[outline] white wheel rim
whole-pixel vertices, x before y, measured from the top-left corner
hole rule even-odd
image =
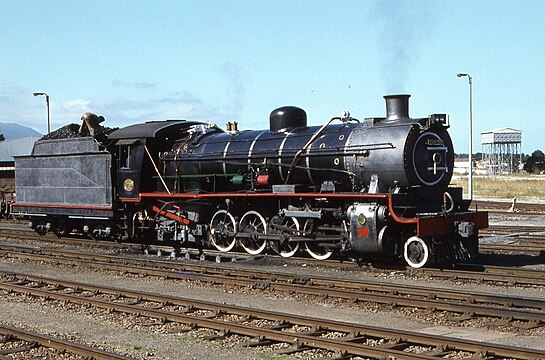
[[[233,232],[237,233],[236,228],[236,222],[234,218],[228,211],[224,210],[218,210],[214,215],[211,221],[210,226],[211,230],[210,231],[210,239],[213,244],[219,251],[224,252],[228,252],[232,250],[236,243],[234,237],[231,242],[225,247],[217,243],[213,235],[214,220],[218,217],[228,218],[228,219],[233,225]]]
[[[404,247],[404,258],[408,265],[414,268],[420,268],[424,266],[427,262],[429,258],[429,249],[426,243],[420,238],[416,236],[413,236],[406,241]],[[421,246],[423,251],[422,260],[418,262],[414,262],[414,261],[410,259],[409,252],[409,246],[414,242],[418,243]]]
[[[242,232],[245,225],[245,221],[248,221],[248,218],[255,216],[261,224],[263,228],[263,234],[267,234],[267,225],[264,218],[258,212],[254,211],[249,211],[244,214],[239,223],[239,227]],[[245,245],[244,238],[240,239],[240,244],[244,249],[247,252],[252,255],[257,255],[261,253],[266,247],[267,243],[265,240],[261,240],[261,244],[256,250],[250,247]]]
[[[323,254],[319,254],[310,249],[312,245],[309,246],[308,242],[305,242],[305,247],[308,253],[314,258],[318,260],[325,260],[329,258],[332,254],[333,253],[332,251],[328,251],[328,252]]]
[[[315,252],[311,249],[313,245],[308,243],[309,242],[305,242],[305,246],[306,250],[314,259],[321,260],[326,260],[332,255],[333,251],[329,251],[323,254],[320,254]],[[307,220],[304,225],[303,230],[304,231],[308,231],[309,221],[311,220]]]
[[[283,257],[290,257],[294,255],[299,249],[299,242],[293,242],[293,248],[289,251],[285,251],[281,250],[279,254]],[[300,225],[298,220],[294,217],[290,217],[289,220],[292,220],[296,230],[300,230]]]
[[[297,242],[295,242],[293,247],[291,251],[280,251],[280,255],[283,257],[290,257],[294,255],[299,249],[299,243]]]

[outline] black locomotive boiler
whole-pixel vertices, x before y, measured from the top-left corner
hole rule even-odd
[[[409,118],[409,95],[386,96],[386,117],[367,118],[360,122],[346,114],[331,119],[321,126],[308,126],[305,111],[295,107],[282,107],[271,112],[269,129],[256,131],[238,131],[236,124],[228,124],[226,131],[202,122],[171,120],[132,125],[106,134],[66,139],[37,141],[31,155],[16,158],[17,203],[13,205],[14,213],[31,217],[33,228],[40,232],[83,232],[97,238],[135,239],[173,241],[199,246],[213,246],[226,253],[239,246],[254,256],[268,250],[288,258],[302,250],[317,259],[327,259],[333,254],[358,258],[403,258],[412,267],[451,263],[472,258],[478,254],[478,230],[488,226],[487,213],[468,210],[470,202],[462,199],[462,188],[449,187],[454,165],[454,152],[446,115],[436,114],[423,118]]]

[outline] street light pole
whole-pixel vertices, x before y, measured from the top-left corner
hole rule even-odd
[[[32,94],[35,96],[45,96],[46,103],[47,107],[48,130],[48,134],[50,134],[51,127],[50,114],[50,104],[49,95],[45,93],[41,92],[36,92]]]
[[[472,97],[472,78],[469,74],[463,73],[458,73],[457,76],[460,77],[468,77],[469,83],[469,104],[470,110],[469,108],[470,113],[469,128],[469,162],[468,185],[468,192],[469,200],[473,200],[473,183],[472,179],[473,175],[472,156],[472,147],[473,141],[472,137],[473,129],[472,131],[473,124]]]

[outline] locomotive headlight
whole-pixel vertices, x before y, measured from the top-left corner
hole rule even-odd
[[[362,212],[360,215],[359,213],[357,220],[358,218],[358,223],[363,226],[364,225],[366,224],[367,220],[364,214]]]
[[[433,125],[437,125],[448,126],[447,117],[447,115],[445,114],[433,114],[428,117],[428,124],[429,126]]]

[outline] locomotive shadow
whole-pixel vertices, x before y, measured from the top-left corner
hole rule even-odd
[[[545,264],[545,250],[540,253],[536,255],[526,254],[510,254],[488,253],[481,253],[479,257],[475,261],[474,266],[483,265],[492,265],[508,267],[514,267],[530,265],[541,265]]]
[[[522,267],[520,266],[545,265],[545,250],[536,255],[528,254],[510,254],[488,253],[481,253],[475,260],[462,264],[453,264],[452,267],[456,268],[460,266],[469,266],[472,271],[486,271],[485,266]],[[391,259],[369,259],[363,260],[355,261],[361,268],[368,267],[380,270],[402,271],[406,269],[407,265]],[[443,268],[447,269],[451,267],[438,265],[436,268]]]

